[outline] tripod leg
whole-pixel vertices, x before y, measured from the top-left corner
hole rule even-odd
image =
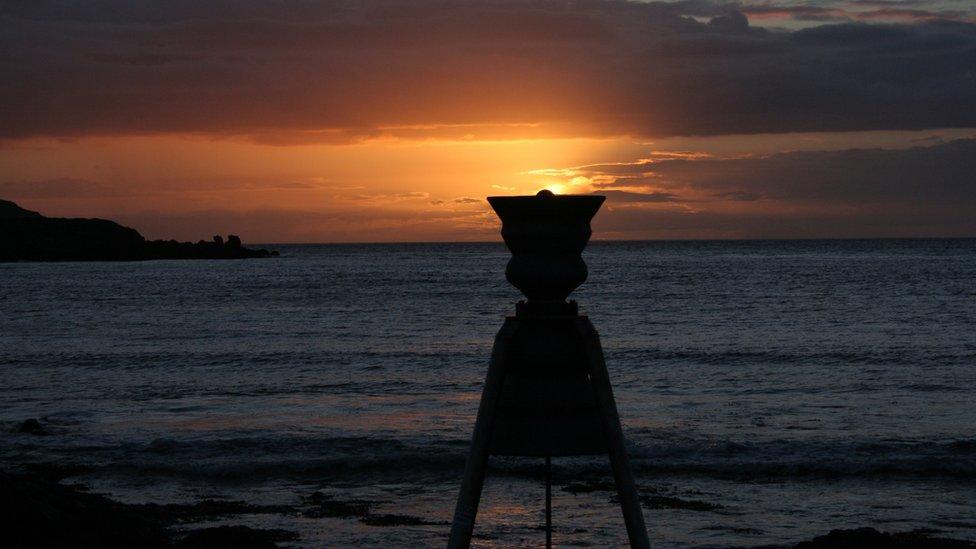
[[[447,549],[465,549],[470,546],[475,520],[483,486],[490,449],[490,439],[496,407],[505,373],[505,359],[508,350],[508,346],[517,324],[515,320],[508,319],[496,337],[474,429],[473,437],[453,518]]]
[[[650,546],[637,492],[626,452],[622,430],[598,334],[587,318],[579,318],[576,326],[584,345],[588,360],[591,381],[595,394],[608,444],[609,456],[631,548],[649,549]]]
[[[546,510],[545,514],[546,524],[546,549],[552,549],[552,514],[551,469],[551,457],[546,455],[545,462],[545,492]]]

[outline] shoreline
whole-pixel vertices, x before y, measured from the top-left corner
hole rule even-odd
[[[289,542],[300,541],[300,533],[278,529],[258,529],[240,525],[205,526],[207,522],[257,514],[299,515],[310,519],[331,518],[354,520],[371,527],[419,526],[443,526],[445,536],[449,523],[433,522],[414,516],[371,512],[375,502],[360,500],[341,500],[316,492],[304,498],[301,505],[258,505],[240,501],[204,499],[192,504],[125,504],[91,492],[85,486],[61,484],[62,479],[72,476],[72,470],[35,466],[21,472],[0,471],[0,497],[11,526],[6,535],[6,546],[14,548],[43,547],[99,547],[110,549],[135,547],[192,549],[201,548],[269,549],[290,546]],[[879,548],[959,549],[976,548],[976,541],[938,537],[938,531],[881,532],[869,526],[855,529],[835,530],[810,540],[786,544],[759,545],[741,549],[837,549],[854,547]],[[582,487],[576,488],[603,490],[604,486]]]

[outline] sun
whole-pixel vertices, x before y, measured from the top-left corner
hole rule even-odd
[[[548,190],[555,194],[566,194],[566,185],[561,183],[548,183],[538,189],[539,190]]]

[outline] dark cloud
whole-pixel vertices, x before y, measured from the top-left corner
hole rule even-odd
[[[918,9],[886,7],[874,10],[861,12],[856,13],[856,17],[863,20],[880,19],[890,20],[891,19],[916,20],[964,18],[968,13],[955,10],[943,10],[935,11]]]
[[[944,143],[945,141],[944,137],[936,134],[918,138],[912,139],[910,141],[911,143],[928,144],[937,144]]]
[[[906,6],[930,4],[937,0],[847,0],[847,2],[853,5],[876,6],[888,7],[895,6]]]
[[[619,135],[660,136],[799,131],[831,131],[976,126],[976,24],[933,19],[904,25],[841,24],[789,32],[752,27],[742,13],[761,8],[708,2],[662,3],[582,0],[577,2],[498,0],[460,4],[437,0],[352,2],[181,1],[157,2],[51,0],[2,3],[0,16],[0,138],[186,132],[247,136],[262,142],[343,141],[382,135],[434,136]],[[713,19],[707,23],[686,16],[697,12]]]
[[[665,188],[687,188],[734,196],[754,196],[777,200],[816,202],[834,205],[897,204],[912,204],[921,209],[937,204],[970,208],[976,200],[976,139],[965,139],[932,146],[903,149],[858,149],[835,151],[808,151],[784,153],[764,157],[731,159],[665,160],[653,164],[644,172]]]
[[[882,21],[944,19],[972,20],[976,13],[974,7],[965,3],[970,0],[957,0],[953,3],[942,0],[806,0],[806,2],[794,0],[683,0],[672,3],[678,13],[700,17],[721,17],[737,11],[749,17],[760,19],[794,19],[802,21],[829,21],[878,20]]]
[[[724,10],[735,9],[750,17],[762,18],[790,18],[800,21],[834,22],[871,21],[891,22],[898,21],[921,21],[939,19],[971,20],[972,12],[950,9],[926,9],[920,8],[927,2],[864,2],[860,3],[841,0],[819,4],[799,4],[768,2],[757,3],[745,2],[738,2],[730,4],[712,4],[712,12],[719,13]],[[873,9],[863,9],[865,6]]]
[[[675,194],[667,192],[649,192],[645,193],[639,192],[624,191],[611,189],[605,189],[596,194],[607,196],[608,203],[649,203],[672,202],[681,201]]]
[[[927,211],[920,215],[905,216],[906,212],[877,208],[855,212],[842,210],[797,212],[790,216],[771,211],[755,210],[741,212],[713,211],[645,210],[641,209],[618,208],[598,214],[593,223],[596,238],[711,239],[851,238],[972,237],[976,232],[971,216],[962,216],[958,210],[946,212]]]
[[[976,139],[965,139],[929,146],[904,149],[863,149],[790,152],[761,157],[724,159],[671,159],[631,165],[640,168],[641,181],[653,182],[657,194],[672,196],[668,202],[684,202],[685,208],[618,208],[603,216],[602,230],[615,233],[632,232],[648,235],[740,237],[951,236],[976,236],[976,218],[973,214],[976,192]],[[619,191],[608,189],[599,193],[620,197]],[[618,184],[633,184],[635,178],[619,179]]]
[[[730,191],[728,192],[716,193],[712,196],[722,199],[732,201],[750,202],[760,200],[764,196],[753,192],[743,191]]]

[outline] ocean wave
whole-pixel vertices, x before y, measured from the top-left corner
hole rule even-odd
[[[614,360],[622,364],[635,363],[646,363],[650,361],[669,361],[733,366],[737,364],[792,364],[826,366],[853,365],[868,365],[971,364],[976,361],[976,352],[966,351],[955,353],[933,353],[928,350],[924,352],[906,349],[790,352],[778,350],[725,350],[703,349],[655,349],[609,349],[607,355],[609,360]]]
[[[315,367],[328,366],[335,367],[379,362],[393,366],[401,365],[403,361],[434,360],[425,366],[436,366],[442,359],[450,359],[452,364],[475,359],[479,364],[487,362],[484,346],[475,348],[415,349],[405,345],[394,349],[310,350],[306,351],[289,348],[265,350],[249,348],[237,351],[225,351],[191,350],[171,351],[122,349],[110,353],[72,351],[40,352],[32,350],[28,352],[8,351],[3,358],[8,366],[24,365],[34,367],[49,365],[54,366],[90,367],[102,370],[111,370],[117,368],[131,368],[150,369],[165,366],[176,366],[184,368],[190,363],[196,367],[237,366],[245,364],[251,367],[282,365],[293,367],[311,366]]]
[[[161,438],[149,442],[115,445],[80,444],[74,447],[58,446],[47,453],[41,445],[4,455],[3,461],[29,456],[42,459],[45,454],[100,472],[120,475],[185,477],[216,482],[236,482],[270,478],[287,479],[322,478],[352,482],[374,477],[451,479],[461,474],[468,450],[468,441],[438,438],[396,439],[364,436],[312,437],[291,435],[275,437],[189,438]],[[638,440],[628,448],[633,469],[640,479],[666,475],[685,475],[744,480],[796,480],[826,478],[892,478],[915,477],[976,480],[976,439],[901,442],[895,441],[775,441],[757,442],[694,440],[671,442]],[[560,458],[556,463],[567,474],[584,475],[607,474],[605,458]],[[536,475],[537,459],[494,458],[491,465],[498,473],[514,475]]]
[[[631,449],[632,461],[637,474],[683,474],[730,478],[849,477],[902,477],[906,476],[959,478],[976,480],[976,440],[961,439],[944,441],[804,441],[776,440],[760,442],[713,442],[695,441],[667,444],[638,444]]]

